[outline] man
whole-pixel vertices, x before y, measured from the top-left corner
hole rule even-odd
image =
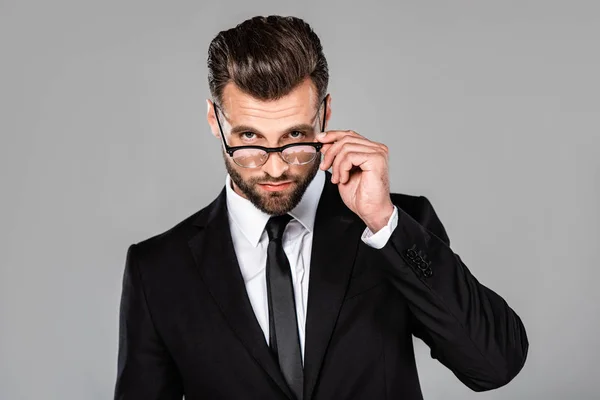
[[[217,35],[208,49],[209,84],[213,100],[207,100],[209,126],[222,147],[227,173],[223,190],[212,203],[165,232],[128,248],[120,312],[120,338],[115,399],[257,399],[422,399],[413,351],[412,335],[419,337],[431,348],[431,356],[445,365],[466,385],[477,392],[504,386],[522,369],[529,344],[520,318],[497,293],[480,284],[450,247],[447,233],[427,198],[389,192],[388,148],[353,131],[326,131],[331,114],[331,95],[327,95],[328,69],[319,39],[307,24],[298,18],[256,17]]]

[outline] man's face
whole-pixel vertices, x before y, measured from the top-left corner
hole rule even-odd
[[[220,108],[219,118],[227,144],[231,146],[255,145],[267,147],[277,147],[296,142],[316,142],[315,135],[321,130],[323,115],[323,107],[318,108],[316,90],[311,80],[307,79],[289,94],[279,100],[262,101],[240,91],[233,83],[228,83],[223,92],[223,103]],[[318,171],[321,158],[319,153],[312,162],[304,165],[294,165],[286,163],[278,153],[271,153],[265,164],[254,168],[245,168],[235,164],[230,156],[223,150],[225,165],[233,184],[233,188],[238,194],[252,202],[258,208],[269,215],[279,215],[287,213],[299,203],[308,186]],[[212,105],[209,100],[208,120],[214,135],[220,140],[220,133],[215,117]],[[306,129],[296,130],[294,128],[303,125]]]

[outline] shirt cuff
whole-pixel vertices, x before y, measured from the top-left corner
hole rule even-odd
[[[384,247],[391,236],[398,223],[398,210],[396,206],[394,206],[394,210],[391,216],[388,221],[387,225],[385,226],[375,233],[373,233],[367,226],[365,229],[361,237],[362,241],[366,244],[373,248],[380,249]]]

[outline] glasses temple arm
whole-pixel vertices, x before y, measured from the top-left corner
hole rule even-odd
[[[215,118],[217,122],[219,129],[221,138],[227,152],[229,149],[229,147],[226,142],[224,138],[224,134],[218,117],[218,113],[216,104],[213,100],[213,109],[215,114]]]

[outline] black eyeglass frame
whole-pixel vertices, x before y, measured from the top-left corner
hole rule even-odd
[[[283,146],[271,148],[262,146],[255,145],[233,146],[228,145],[225,140],[221,124],[218,117],[218,112],[216,102],[213,100],[213,107],[215,115],[226,153],[232,158],[235,151],[245,149],[257,149],[267,152],[267,157],[264,163],[253,167],[240,166],[243,168],[257,168],[265,164],[268,160],[270,153],[280,153],[287,148],[301,146],[313,146],[316,150],[316,154],[318,154],[323,146],[323,143],[315,142],[305,142],[291,143]],[[328,95],[326,95],[321,103],[324,105],[323,121],[321,129],[321,133],[325,130],[326,114],[327,109],[326,102]],[[280,158],[290,165],[305,165],[311,162],[312,160],[306,163],[300,164],[290,164],[282,157]],[[319,104],[319,110],[321,105]]]

